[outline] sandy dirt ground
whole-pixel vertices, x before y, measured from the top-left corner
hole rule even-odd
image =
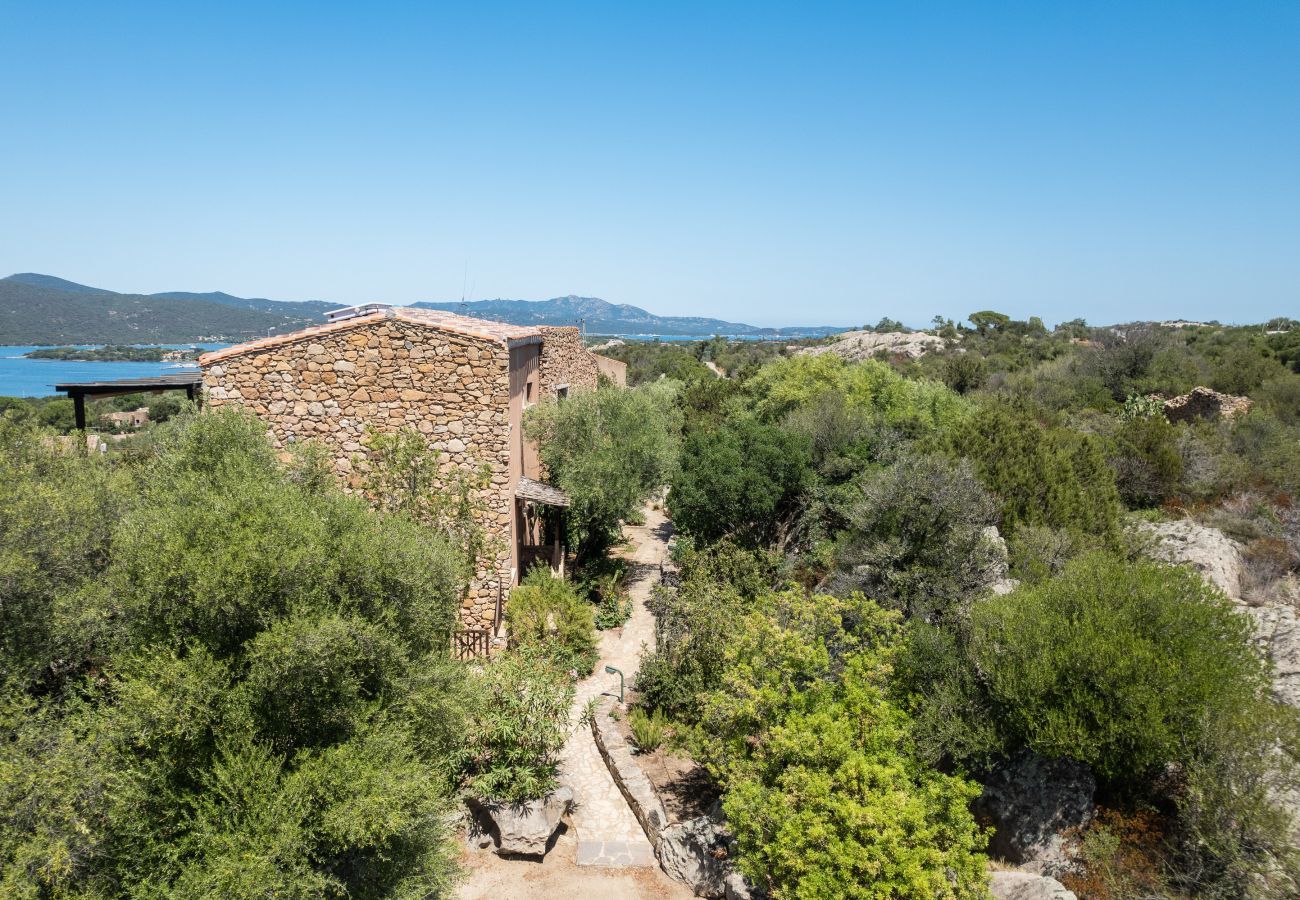
[[[576,841],[571,830],[559,835],[554,847],[542,861],[500,858],[491,850],[466,850],[461,861],[469,874],[458,890],[461,900],[530,900],[534,898],[560,898],[566,900],[688,900],[694,894],[683,885],[667,877],[658,867],[606,868],[576,865]]]

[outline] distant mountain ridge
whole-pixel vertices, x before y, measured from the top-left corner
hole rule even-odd
[[[321,301],[276,301],[263,298],[241,298],[220,291],[203,293],[176,291],[151,294],[124,294],[38,273],[19,273],[0,280],[0,344],[167,343],[201,341],[237,342],[321,323],[326,311],[346,305]],[[488,300],[465,302],[421,302],[413,305],[521,325],[583,325],[588,334],[635,334],[706,337],[715,334],[752,337],[818,336],[836,333],[843,329],[830,327],[765,328],[706,317],[658,316],[638,307],[590,297],[567,296],[545,300]]]
[[[614,304],[599,298],[570,296],[537,301],[503,299],[461,302],[419,302],[414,306],[456,312],[475,317],[523,325],[583,325],[587,332],[593,334],[637,334],[679,336],[709,336],[715,334],[734,336],[820,336],[841,332],[844,328],[819,326],[768,328],[704,317],[660,316],[628,304]]]
[[[48,345],[94,343],[176,343],[196,341],[237,342],[318,323],[335,304],[316,302],[301,303],[239,298],[222,293],[200,294],[173,293],[148,295],[124,294],[35,273],[24,273],[0,279],[0,344]]]

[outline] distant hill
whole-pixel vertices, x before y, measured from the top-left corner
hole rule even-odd
[[[266,335],[272,329],[279,333],[322,322],[326,311],[343,305],[321,301],[276,301],[263,298],[241,298],[221,292],[167,292],[145,295],[120,293],[38,273],[19,273],[0,280],[0,344],[170,343],[206,340],[236,342]],[[712,335],[784,337],[832,335],[842,329],[830,327],[764,328],[705,317],[658,316],[636,306],[613,304],[598,298],[569,296],[540,301],[496,300],[465,302],[426,302],[413,305],[522,325],[584,325],[588,334],[644,334],[703,337]]]
[[[324,311],[337,305],[315,301],[301,303],[239,298],[222,293],[200,294],[176,293],[147,295],[123,294],[34,273],[23,273],[0,279],[0,344],[145,343],[169,343],[205,340],[235,342],[266,335],[273,328],[277,331],[292,330],[322,321]]]
[[[414,306],[461,313],[470,316],[522,325],[578,325],[580,320],[589,334],[638,334],[707,336],[717,334],[736,336],[819,336],[837,333],[844,329],[824,326],[766,328],[702,317],[658,316],[636,306],[610,303],[601,298],[569,296],[540,301],[512,300],[490,300],[466,302],[420,302]]]

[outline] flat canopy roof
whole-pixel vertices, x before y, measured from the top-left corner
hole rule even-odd
[[[191,372],[140,378],[104,381],[55,384],[55,390],[68,395],[73,401],[76,427],[83,432],[86,428],[86,417],[85,408],[87,396],[117,396],[141,392],[154,392],[170,390],[185,390],[189,400],[199,400],[202,383],[202,374],[198,370]]]
[[[202,374],[197,371],[190,373],[108,381],[87,382],[56,384],[54,390],[72,395],[105,395],[192,388],[200,386],[202,382]]]

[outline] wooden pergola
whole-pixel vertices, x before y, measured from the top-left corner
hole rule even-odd
[[[83,431],[86,427],[85,403],[87,397],[108,397],[139,393],[156,393],[174,390],[184,390],[188,399],[194,402],[201,398],[202,374],[196,371],[190,373],[108,381],[58,384],[54,386],[56,391],[67,394],[74,402],[76,428]]]

